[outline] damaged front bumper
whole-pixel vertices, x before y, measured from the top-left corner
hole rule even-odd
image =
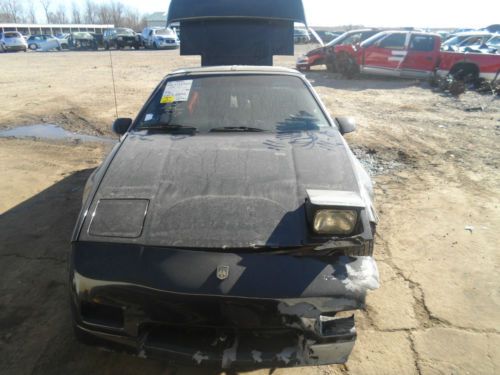
[[[139,355],[165,359],[181,364],[231,368],[281,367],[345,363],[355,343],[356,334],[352,310],[364,308],[366,290],[378,288],[378,271],[373,258],[339,256],[315,257],[253,253],[227,253],[154,248],[128,245],[116,245],[78,242],[73,245],[70,277],[75,325],[77,332],[129,349]],[[225,272],[220,272],[220,264],[224,267]]]

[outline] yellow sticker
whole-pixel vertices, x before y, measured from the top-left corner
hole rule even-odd
[[[161,104],[172,103],[175,101],[175,97],[173,96],[166,96],[162,97],[160,102]]]

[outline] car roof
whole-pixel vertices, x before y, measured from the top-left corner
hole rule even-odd
[[[301,76],[303,74],[294,69],[272,66],[254,66],[234,65],[232,66],[213,66],[194,68],[179,69],[169,74],[167,77],[189,75],[221,74],[233,74],[237,73],[256,74],[269,74],[286,75]]]
[[[452,33],[452,37],[461,36],[480,36],[487,35],[491,35],[495,34],[487,31],[468,31],[466,32],[461,32],[453,34]]]

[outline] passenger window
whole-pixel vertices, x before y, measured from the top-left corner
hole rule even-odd
[[[387,37],[381,41],[379,47],[383,48],[392,49],[405,49],[406,34],[392,34]]]
[[[433,51],[435,43],[435,40],[433,36],[419,35],[414,35],[411,40],[410,47],[409,49],[413,51]]]

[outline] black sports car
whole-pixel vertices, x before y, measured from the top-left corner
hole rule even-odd
[[[160,355],[189,362],[268,366],[335,363],[344,362],[352,349],[356,335],[351,311],[364,307],[366,291],[378,286],[377,268],[372,257],[374,227],[376,219],[371,199],[370,180],[340,134],[353,130],[352,122],[330,119],[319,99],[303,76],[295,71],[281,68],[247,68],[221,67],[186,70],[171,74],[159,85],[135,121],[119,118],[113,128],[124,137],[92,177],[85,188],[84,206],[75,231],[71,261],[72,302],[77,332],[124,344],[148,355]]]
[[[73,234],[70,271],[71,301],[76,334],[83,342],[116,345],[147,357],[158,357],[179,363],[227,368],[278,367],[345,363],[356,339],[353,311],[364,307],[367,290],[378,288],[378,271],[372,255],[377,217],[373,206],[371,181],[341,135],[355,130],[354,122],[347,118],[332,119],[305,77],[295,70],[265,66],[235,66],[234,62],[273,63],[269,51],[293,53],[293,22],[305,21],[301,0],[218,1],[200,4],[198,0],[171,1],[169,20],[182,22],[184,54],[203,54],[202,67],[171,72],[158,86],[135,119],[116,119],[112,129],[122,137],[103,164],[91,175],[84,191],[83,206]],[[256,47],[253,39],[240,36],[254,34],[256,23],[261,32],[258,36],[265,48]],[[287,11],[287,21],[276,21],[276,5]],[[219,40],[218,48],[207,51],[204,39]],[[222,61],[228,66],[210,66]],[[219,22],[213,14],[224,14]],[[249,18],[242,23],[241,12]]]

